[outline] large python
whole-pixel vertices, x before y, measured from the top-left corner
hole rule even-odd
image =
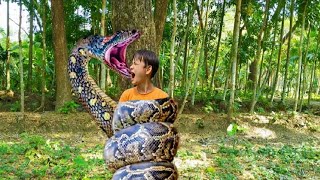
[[[174,180],[178,178],[177,170],[172,161],[176,154],[179,142],[179,137],[177,132],[173,125],[174,120],[176,119],[177,109],[176,103],[170,98],[151,100],[130,101],[118,104],[108,96],[98,87],[93,79],[88,72],[88,63],[91,58],[95,58],[101,61],[124,77],[131,78],[132,74],[127,65],[126,58],[126,47],[140,37],[140,32],[136,30],[132,31],[120,31],[109,37],[93,36],[80,40],[69,57],[68,66],[68,72],[73,90],[89,113],[95,118],[99,125],[109,138],[106,142],[104,150],[104,158],[109,170],[114,171],[113,179],[117,180],[122,179],[144,179],[161,180],[165,179]]]

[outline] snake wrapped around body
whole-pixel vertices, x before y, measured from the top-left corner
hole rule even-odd
[[[177,152],[179,141],[179,137],[177,131],[173,125],[177,114],[177,105],[171,97],[161,99],[130,101],[117,103],[104,93],[97,85],[92,77],[88,74],[88,63],[91,58],[95,58],[101,61],[114,71],[127,78],[131,78],[131,73],[126,61],[126,47],[140,37],[140,32],[136,30],[131,31],[120,31],[109,37],[93,36],[80,40],[69,57],[68,66],[68,71],[73,91],[77,95],[84,106],[98,123],[102,130],[106,133],[109,138],[106,142],[104,150],[104,158],[109,170],[114,171],[113,179],[117,180],[124,179],[144,179],[161,180],[165,179],[174,180],[178,178],[178,173],[176,168],[172,161]]]

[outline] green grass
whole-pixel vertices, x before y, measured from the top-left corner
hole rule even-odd
[[[218,145],[218,150],[214,151],[210,150],[210,147],[206,147],[199,152],[194,151],[192,153],[184,149],[179,151],[177,157],[183,161],[186,159],[191,160],[195,160],[199,159],[199,154],[205,153],[209,164],[202,165],[198,165],[194,168],[183,167],[179,172],[182,176],[181,180],[190,178],[195,179],[256,179],[316,179],[320,177],[320,152],[319,148],[314,148],[313,145],[302,145],[295,147],[288,145],[283,145],[280,147],[276,147],[270,144],[262,145],[255,145],[248,142],[239,140],[236,146],[223,144]]]
[[[187,163],[182,163],[183,167],[178,165],[180,179],[193,179],[197,180],[208,179],[260,179],[314,179],[319,178],[320,170],[320,150],[311,144],[306,144],[297,146],[285,145],[277,146],[270,144],[261,145],[253,144],[244,140],[238,140],[236,145],[224,143],[214,145],[216,150],[209,146],[202,147],[201,151],[197,151],[189,147],[180,148],[176,158],[190,162],[194,160],[198,162],[206,161],[206,165],[198,165],[194,167]],[[0,142],[0,179],[111,179],[112,173],[106,169],[102,155],[104,146],[100,145],[89,147],[84,144],[73,145],[57,140],[50,140],[38,135],[22,134],[19,141],[10,142],[4,141]],[[208,158],[202,159],[204,155]]]
[[[66,179],[110,179],[113,175],[106,169],[102,155],[103,146],[99,146],[87,148],[83,148],[82,145],[73,146],[59,141],[52,141],[48,140],[43,137],[35,135],[21,134],[21,141],[15,142],[0,142],[0,157],[1,161],[0,168],[0,179],[57,179],[61,178]]]

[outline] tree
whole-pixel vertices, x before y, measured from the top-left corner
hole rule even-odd
[[[303,4],[303,13],[301,14],[302,18],[301,31],[300,38],[299,55],[298,72],[296,85],[295,90],[295,96],[294,111],[296,111],[298,106],[298,96],[300,91],[300,87],[301,77],[302,56],[304,36],[305,21],[306,17],[307,4],[308,2],[309,1],[305,0]]]
[[[320,36],[320,28],[318,28],[317,43],[316,47],[315,56],[313,58],[313,62],[311,74],[311,78],[309,87],[308,98],[308,105],[310,105],[310,102],[312,98],[312,93],[314,89],[313,90],[313,85],[316,73],[317,55],[319,50]]]
[[[211,77],[210,86],[211,91],[214,87],[214,79],[217,63],[219,55],[219,50],[221,42],[221,38],[222,34],[223,26],[225,11],[225,8],[226,0],[223,0],[223,4],[221,14],[221,19],[219,27],[219,31],[218,40],[216,48],[214,63]],[[240,5],[241,7],[241,4]]]
[[[260,66],[261,57],[262,41],[264,32],[266,28],[267,24],[269,9],[269,4],[270,0],[266,0],[265,10],[263,24],[262,24],[258,35],[257,44],[258,44],[256,53],[255,58],[252,64],[250,65],[253,67],[249,68],[253,70],[253,72],[251,72],[253,75],[253,93],[251,105],[250,110],[251,113],[253,113],[255,105],[259,96],[258,90],[259,86],[258,81],[258,77],[257,77],[259,73],[258,70],[259,64]]]
[[[21,114],[21,117],[24,118],[24,79],[23,74],[24,76],[23,65],[23,60],[22,49],[21,32],[22,14],[22,5],[21,0],[19,0],[19,29],[18,33],[19,49],[19,55],[20,73],[20,101],[21,106],[20,110]]]
[[[54,50],[54,54],[56,74],[56,105],[55,107],[56,111],[60,109],[65,103],[66,102],[71,101],[71,87],[67,73],[67,61],[68,57],[67,50],[66,37],[64,19],[64,13],[63,0],[51,0],[52,15],[53,25],[53,36]]]
[[[9,7],[10,1],[8,0],[7,3],[7,31],[6,48],[7,55],[6,66],[6,90],[10,90],[11,89],[11,85],[10,70],[10,32],[9,17],[10,17],[9,14],[10,10]]]
[[[46,7],[47,9],[47,0],[41,0],[41,10],[42,12],[40,16],[41,16],[42,22],[42,56],[41,67],[42,65],[41,74],[41,95],[41,103],[39,108],[37,109],[43,109],[45,105],[45,101],[46,83],[46,60],[47,56],[46,55],[47,51],[46,38],[47,20]]]
[[[189,48],[189,36],[190,32],[189,31],[193,18],[192,19],[194,12],[194,6],[192,1],[192,4],[188,6],[188,11],[187,22],[185,30],[184,38],[183,38],[185,43],[184,46],[183,62],[182,69],[183,69],[182,76],[182,82],[181,86],[184,87],[185,87],[186,81],[188,78],[188,59],[187,59]]]
[[[101,23],[101,27],[100,27],[101,29],[100,34],[101,36],[105,36],[105,22],[106,6],[106,0],[102,0],[102,8]],[[101,65],[101,71],[100,86],[103,91],[106,89],[106,75],[107,71],[106,67],[102,62]]]
[[[283,44],[281,39],[283,35],[284,24],[285,16],[285,9],[284,7],[283,11],[281,27],[279,40],[280,44],[279,45],[278,60],[277,64],[276,73],[273,85],[272,87],[271,102],[273,102],[274,96],[278,82],[280,66],[281,59],[282,45]]]
[[[174,79],[174,73],[175,65],[174,58],[175,40],[177,28],[177,15],[176,0],[173,0],[173,4],[172,5],[174,13],[173,22],[173,31],[171,37],[170,57],[170,75],[169,86],[169,90],[168,92],[169,96],[173,98],[174,86],[175,86]]]
[[[163,36],[163,32],[165,23],[165,21],[167,14],[168,0],[156,0],[155,3],[155,7],[154,18],[156,34],[156,49],[155,51],[158,55],[159,53],[161,44]]]
[[[195,55],[195,60],[197,57],[197,66],[195,74],[196,75],[191,77],[194,77],[193,88],[191,99],[191,104],[194,105],[195,101],[195,97],[197,89],[198,79],[199,73],[202,66],[202,62],[204,55],[204,51],[206,42],[205,40],[207,35],[208,19],[208,14],[210,10],[209,7],[209,2],[211,1],[207,1],[206,8],[205,17],[205,21],[203,25],[203,22],[202,17],[203,11],[200,12],[198,4],[196,2],[195,4],[198,15],[199,23],[199,27],[201,31],[201,36],[198,37],[199,43],[201,47],[199,52],[196,49],[196,53],[198,53],[201,55]],[[202,11],[205,5],[203,1],[202,6]]]
[[[288,81],[287,79],[288,75],[288,71],[290,56],[291,43],[292,33],[292,25],[294,13],[294,8],[295,0],[291,0],[290,5],[290,21],[288,38],[287,55],[285,67],[284,81],[283,88],[281,96],[281,102],[284,103],[284,99],[286,94],[286,90]]]
[[[33,67],[32,69],[33,57],[33,29],[34,23],[33,25],[34,13],[33,7],[34,3],[33,0],[31,0],[30,2],[29,9],[30,15],[29,22],[30,20],[29,27],[30,25],[29,34],[29,57],[28,74],[28,80],[27,89],[30,93],[32,90],[32,73]]]
[[[115,0],[111,0],[112,6],[112,16],[111,20],[114,33],[115,32],[120,30],[133,29],[138,29],[143,33],[139,40],[130,45],[127,51],[128,58],[131,59],[135,51],[139,49],[146,49],[154,51],[158,54],[160,45],[162,40],[162,36],[166,17],[166,12],[168,0],[156,0],[155,3],[156,4],[155,9],[153,14],[152,9],[152,0],[143,0],[141,1],[137,0],[119,1]],[[159,71],[156,76],[157,82],[155,84],[161,88],[160,78]],[[122,88],[126,88],[129,84],[121,82]]]
[[[231,76],[231,87],[229,104],[228,109],[228,121],[230,122],[232,121],[233,111],[235,90],[236,74],[237,59],[238,49],[238,45],[240,26],[241,4],[241,0],[237,0],[236,3],[236,8],[234,25],[233,32],[233,41],[231,51],[231,61],[232,65]]]

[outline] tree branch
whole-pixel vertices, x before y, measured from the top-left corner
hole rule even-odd
[[[10,20],[18,26],[20,25],[13,20],[14,19],[9,18],[9,20]],[[29,35],[24,28],[21,27],[21,28],[25,33],[28,37]]]

